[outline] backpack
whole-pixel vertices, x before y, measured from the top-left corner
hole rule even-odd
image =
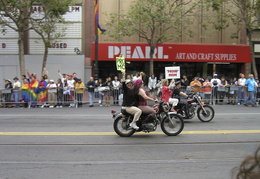
[[[214,86],[218,85],[218,84],[217,80],[214,80],[213,83]]]

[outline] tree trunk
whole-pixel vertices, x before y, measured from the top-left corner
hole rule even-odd
[[[25,62],[24,51],[24,47],[23,38],[24,40],[23,35],[24,35],[23,33],[25,32],[18,32],[19,37],[18,41],[19,51],[19,57],[20,73],[20,77],[22,77],[22,75],[26,75],[25,68]]]
[[[252,31],[248,31],[248,35],[250,48],[251,55],[252,61],[252,69],[255,79],[258,79],[258,72],[257,71],[255,58],[254,53],[254,49],[252,41]]]
[[[155,51],[155,47],[151,45],[150,48],[150,54],[149,69],[150,69],[149,72],[150,73],[149,75],[150,77],[153,73],[154,75],[154,63],[153,56]]]
[[[49,48],[46,44],[45,47],[43,59],[42,66],[41,74],[43,77],[44,73],[43,75],[44,72],[44,68],[46,67],[48,52],[48,48]]]

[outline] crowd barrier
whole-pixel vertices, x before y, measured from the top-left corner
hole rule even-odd
[[[84,105],[89,105],[90,100],[89,95],[88,89],[84,87],[83,92],[78,93],[76,89],[67,89],[65,88],[60,91],[56,91],[55,93],[50,93],[46,90],[44,91],[37,89],[18,90],[4,89],[0,89],[0,107],[26,107],[30,108],[41,107],[49,107],[53,108],[72,107],[78,108]],[[224,91],[219,91],[218,87],[203,87],[199,88],[199,93],[205,103],[211,104],[213,105],[226,103],[227,104],[234,104],[243,103],[243,101],[248,95],[246,87],[234,86],[226,87]],[[123,92],[121,88],[117,89],[112,89],[108,90],[104,89],[96,88],[93,94],[94,100],[95,105],[99,106],[122,105]],[[146,89],[148,95],[154,98],[160,99],[161,95],[158,89],[150,91]],[[260,101],[260,87],[255,88],[255,99],[257,106]],[[190,93],[192,88],[190,87],[181,87],[181,91],[186,93]]]

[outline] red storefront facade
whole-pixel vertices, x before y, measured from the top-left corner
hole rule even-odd
[[[200,44],[172,44],[166,43],[157,46],[154,55],[154,72],[157,76],[164,72],[164,67],[176,65],[181,67],[181,73],[191,76],[194,76],[199,73],[204,76],[211,76],[215,72],[227,76],[236,76],[239,72],[243,72],[245,67],[244,63],[251,63],[250,47],[246,45]],[[123,54],[128,62],[132,62],[126,67],[130,74],[139,71],[144,71],[149,74],[149,58],[150,47],[145,43],[114,43],[100,42],[98,45],[98,60],[100,72],[100,76],[112,76],[118,73],[115,68],[115,59],[119,54]],[[91,60],[95,63],[95,44],[92,42],[92,51]]]

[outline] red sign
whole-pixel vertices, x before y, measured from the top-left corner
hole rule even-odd
[[[207,44],[161,44],[156,47],[154,55],[154,61],[172,61],[195,62],[214,62],[237,63],[251,63],[251,59],[250,48],[248,45],[241,45]],[[149,61],[150,57],[150,46],[145,43],[105,43],[103,42],[98,44],[99,56],[99,61],[115,61],[117,57],[122,53],[127,61]],[[92,60],[95,60],[95,45],[96,44],[92,43]]]

